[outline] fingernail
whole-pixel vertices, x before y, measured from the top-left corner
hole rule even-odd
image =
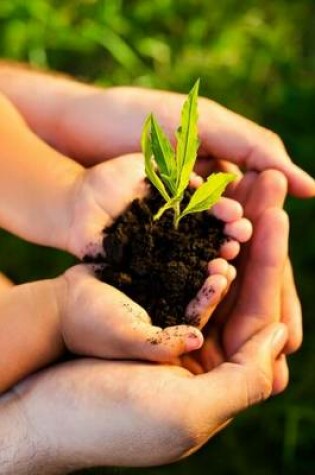
[[[277,357],[282,351],[286,343],[287,339],[287,328],[283,325],[279,326],[278,327],[273,334],[271,341],[271,344],[273,357]]]
[[[189,333],[187,337],[186,336],[185,345],[186,351],[191,351],[199,349],[202,346],[203,342],[202,338],[200,338],[200,336],[195,333]]]

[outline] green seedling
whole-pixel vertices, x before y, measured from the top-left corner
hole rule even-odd
[[[185,208],[181,211],[181,203],[197,158],[199,143],[197,127],[197,121],[198,117],[197,108],[199,85],[199,80],[197,80],[183,106],[181,116],[181,124],[176,133],[177,145],[175,151],[153,114],[149,115],[144,124],[141,140],[142,149],[145,159],[145,171],[148,178],[165,200],[165,204],[159,209],[153,219],[158,220],[167,209],[174,209],[174,225],[176,229],[181,219],[188,214],[200,212],[210,209],[219,200],[227,185],[236,178],[233,173],[213,173],[207,179],[192,195],[189,202]]]

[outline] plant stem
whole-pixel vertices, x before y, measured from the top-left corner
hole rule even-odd
[[[181,212],[180,207],[180,203],[178,200],[174,205],[173,210],[174,208],[174,227],[177,231],[179,222],[179,217]]]

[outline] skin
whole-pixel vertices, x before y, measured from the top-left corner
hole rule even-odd
[[[32,372],[54,361],[63,354],[65,347],[78,354],[108,358],[140,358],[158,361],[169,361],[185,352],[194,350],[202,345],[203,337],[196,329],[188,326],[170,329],[163,332],[160,328],[152,327],[149,316],[132,301],[112,287],[99,284],[88,272],[78,269],[67,272],[63,278],[19,286],[3,294],[0,300],[2,362],[0,366],[0,392],[5,391],[18,381]],[[19,114],[4,97],[0,97],[2,144],[0,186],[0,224],[6,229],[34,242],[61,248],[83,258],[84,254],[101,252],[104,227],[109,226],[134,198],[143,196],[146,192],[143,158],[140,154],[116,158],[88,169],[55,151],[41,140],[27,127]],[[237,240],[245,243],[251,236],[251,225],[242,215],[242,207],[231,199],[225,199],[219,209],[212,211],[216,216],[224,218],[231,240],[222,250],[222,257],[233,258],[240,248],[234,246]],[[211,300],[214,308],[227,287],[218,273],[212,276],[216,288]],[[158,338],[162,342],[157,349],[147,341]]]
[[[4,392],[17,382],[32,372],[54,361],[63,354],[66,348],[77,354],[107,358],[144,359],[163,362],[172,361],[182,354],[199,348],[203,342],[203,336],[196,328],[186,325],[164,329],[152,326],[150,318],[144,310],[126,296],[109,285],[101,283],[93,277],[92,270],[84,266],[78,266],[69,270],[60,278],[17,286],[4,292],[0,296],[1,327],[6,330],[1,332],[2,362],[0,366],[0,392]],[[112,221],[125,207],[140,191],[145,192],[144,182],[143,161],[141,156],[135,156],[134,166],[129,170],[132,159],[128,157],[118,158],[98,166],[103,171],[101,175],[93,170],[92,184],[85,185],[83,202],[77,201],[78,220],[73,219],[73,228],[76,239],[84,236],[84,242],[95,241],[100,238],[100,231],[94,232],[95,216],[100,212],[100,226],[109,225]],[[212,211],[215,215],[225,217],[228,225],[234,223],[241,223],[236,233],[241,241],[246,241],[251,236],[251,228],[242,217],[242,208],[235,201],[226,199],[220,209]],[[212,309],[202,321],[203,326],[225,293],[228,283],[218,271],[210,277],[214,291],[206,302]],[[90,188],[97,189],[94,180],[110,192],[108,196],[99,194],[102,206],[99,212],[99,203],[95,209],[95,200],[91,199]],[[158,340],[160,345],[151,345],[151,340]],[[78,221],[80,228],[75,227]],[[37,330],[30,332],[30,328]]]
[[[272,391],[275,362],[285,346],[288,337],[286,325],[278,323],[270,324],[270,313],[264,296],[271,294],[280,302],[282,274],[285,263],[288,232],[288,221],[284,211],[270,207],[259,218],[250,250],[250,263],[246,267],[240,290],[240,296],[253,292],[252,300],[245,300],[241,310],[237,309],[239,330],[250,321],[254,325],[259,314],[261,329],[240,344],[237,350],[233,350],[234,342],[225,337],[223,346],[218,346],[218,340],[214,332],[207,334],[207,357],[200,365],[202,372],[198,375],[186,368],[172,365],[120,361],[116,362],[87,359],[71,362],[54,367],[26,380],[0,400],[0,416],[4,424],[0,426],[0,431],[6,431],[5,455],[14,453],[14,461],[8,457],[3,459],[3,448],[0,449],[3,474],[40,474],[45,466],[46,475],[67,473],[71,470],[102,465],[129,466],[147,466],[172,462],[191,454],[231,421],[237,413],[267,398]],[[273,249],[275,244],[284,251],[275,255]],[[274,318],[280,320],[279,308],[275,308]],[[248,287],[253,278],[257,285]],[[228,386],[229,398],[225,397]],[[23,441],[18,434],[24,434]]]
[[[65,151],[79,162],[90,166],[114,155],[139,149],[139,137],[143,122],[148,113],[154,112],[172,139],[177,124],[184,96],[167,91],[153,91],[136,88],[111,88],[104,90],[76,82],[69,77],[55,76],[32,70],[23,65],[1,62],[0,67],[0,89],[16,106],[32,130],[58,150]],[[232,171],[242,177],[238,164],[245,169],[264,170],[270,168],[277,169],[283,173],[288,182],[290,193],[300,197],[311,197],[315,195],[315,181],[291,161],[280,138],[272,132],[230,111],[209,99],[202,98],[199,112],[200,116],[199,129],[201,137],[201,151],[203,156],[198,159],[197,170],[200,175],[206,176],[215,168]],[[292,309],[292,315],[300,315],[300,305],[295,286],[291,266],[288,259],[282,293],[282,308]],[[297,333],[297,343],[300,339],[300,317],[295,325],[291,324],[291,328]],[[291,351],[299,345],[294,343]],[[238,252],[236,243],[234,253]]]
[[[238,275],[236,280],[232,283],[231,289],[217,309],[210,322],[204,330],[205,343],[199,352],[193,354],[198,356],[193,359],[187,356],[184,361],[199,374],[209,357],[208,352],[213,351],[212,334],[212,324],[216,328],[217,338],[229,341],[232,351],[236,351],[243,342],[264,326],[266,320],[261,320],[258,315],[251,320],[242,321],[243,308],[248,308],[249,303],[256,304],[256,297],[253,291],[258,284],[255,277],[246,277],[248,262],[255,262],[255,257],[252,253],[253,246],[249,244],[243,247],[237,262]],[[282,321],[286,324],[288,331],[288,339],[282,355],[275,363],[274,371],[273,394],[281,392],[286,386],[288,382],[288,368],[285,355],[297,351],[302,342],[302,317],[300,304],[296,294],[284,295],[283,286],[280,294],[266,293],[264,298],[265,308],[264,316],[269,315],[269,323]],[[252,172],[247,173],[233,191],[233,195],[243,203],[245,212],[251,218],[254,229],[254,239],[261,216],[269,209],[274,207],[281,208],[286,192],[286,182],[283,176],[277,171],[267,171],[260,174]],[[287,253],[287,247],[281,249],[277,246],[276,229],[274,229],[274,252],[264,256],[266,266],[276,260],[279,253]],[[288,260],[286,256],[284,267],[280,275],[280,279],[287,278],[290,285],[294,288],[294,283],[292,273],[288,276]],[[217,267],[227,267],[226,263],[216,260],[209,264],[210,269],[216,272]],[[262,247],[265,245],[263,240],[269,238],[261,232],[262,237],[258,244]],[[246,287],[251,291],[243,294],[241,289],[247,279]],[[259,285],[263,285],[262,280]]]
[[[150,113],[154,113],[173,141],[185,95],[169,92],[130,87],[120,87],[104,89],[82,84],[64,76],[54,76],[19,65],[2,62],[0,66],[0,89],[16,106],[32,129],[41,137],[58,149],[82,163],[89,166],[109,158],[140,150],[139,138],[145,117]],[[206,98],[199,98],[199,121],[198,128],[201,140],[200,155],[206,158],[212,157],[218,160],[227,160],[232,163],[250,170],[262,171],[270,168],[279,170],[287,177],[290,192],[297,197],[315,197],[315,181],[291,161],[279,136],[272,132]]]
[[[89,166],[121,153],[139,150],[139,137],[143,122],[148,113],[154,112],[172,139],[178,122],[181,107],[185,96],[165,91],[153,91],[136,88],[110,88],[105,90],[79,83],[67,77],[55,76],[32,70],[23,65],[1,62],[0,67],[0,89],[16,106],[32,130],[58,150],[65,151],[79,162]],[[242,177],[238,165],[247,170],[257,170],[276,169],[282,172],[288,182],[290,192],[297,197],[313,197],[315,193],[315,181],[291,161],[280,138],[273,132],[258,125],[206,98],[202,98],[199,111],[200,117],[199,126],[202,156],[198,159],[197,170],[200,175],[206,176],[214,169],[218,168],[225,171],[231,171]],[[290,328],[297,336],[292,336],[291,351],[298,347],[301,338],[300,305],[292,273],[291,265],[288,258],[283,280],[282,299],[282,308],[287,310],[286,315],[290,315]],[[237,243],[233,252],[237,253]],[[296,323],[292,322],[296,317]]]
[[[134,154],[123,156],[87,169],[47,145],[30,130],[20,115],[6,98],[0,95],[0,130],[2,135],[1,152],[0,197],[0,226],[32,242],[55,247],[65,250],[81,258],[88,252],[96,253],[101,252],[102,230],[111,223],[127,206],[135,198],[144,196],[146,189],[144,181],[144,167],[142,154]],[[251,230],[250,224],[242,218],[242,209],[238,204],[225,200],[222,207],[215,214],[220,218],[226,215],[229,226],[235,221],[240,222],[236,229],[227,229],[227,233],[233,239],[244,241],[250,238]],[[233,253],[227,250],[226,255],[235,257]]]
[[[110,156],[138,149],[136,138],[145,115],[149,112],[155,112],[171,133],[178,122],[178,114],[183,101],[183,96],[172,94],[128,88],[111,89],[104,91],[75,83],[66,79],[53,78],[37,73],[14,70],[5,66],[0,73],[0,86],[19,108],[30,127],[58,150],[66,151],[70,155],[83,163],[90,165]],[[222,387],[234,388],[235,393],[231,394],[232,403],[222,396],[219,404],[216,398],[210,398],[211,416],[213,421],[217,414],[220,421],[216,420],[213,427],[202,425],[199,418],[195,426],[189,417],[185,418],[184,408],[178,411],[174,420],[169,410],[165,420],[169,422],[175,421],[175,435],[179,434],[177,454],[170,454],[171,450],[169,440],[165,434],[166,441],[163,445],[163,427],[160,442],[161,452],[156,453],[156,438],[148,456],[144,456],[144,461],[137,459],[144,447],[134,439],[135,451],[131,450],[131,459],[125,462],[129,465],[163,463],[164,460],[171,461],[188,454],[200,446],[204,440],[225,426],[230,417],[249,404],[244,395],[244,387],[248,389],[249,403],[268,396],[274,388],[279,353],[291,346],[292,352],[300,343],[301,335],[299,317],[299,306],[291,273],[286,270],[279,272],[281,266],[279,261],[272,261],[271,265],[279,270],[272,274],[273,284],[280,290],[276,297],[281,303],[272,316],[277,320],[285,321],[290,333],[286,344],[286,328],[280,325],[282,335],[279,339],[271,358],[266,358],[267,352],[265,344],[277,324],[268,325],[270,321],[270,312],[265,321],[259,307],[263,301],[263,288],[257,296],[256,306],[253,310],[254,318],[249,320],[255,322],[256,315],[260,314],[261,330],[248,340],[248,344],[254,341],[254,349],[248,350],[245,344],[240,343],[239,351],[244,357],[240,364],[237,354],[229,346],[229,341],[227,337],[223,347],[218,352],[216,343],[218,336],[222,332],[222,322],[217,324],[220,333],[207,332],[205,347],[211,355],[212,366],[217,368],[208,375],[222,374]],[[209,166],[208,156],[214,157],[220,166],[225,165],[230,169],[234,165],[223,163],[226,158],[235,163],[252,169],[261,170],[272,167],[281,170],[288,178],[290,191],[297,196],[306,197],[314,196],[314,181],[290,162],[281,141],[272,133],[232,113],[205,98],[201,103],[201,111],[200,126],[202,142],[201,154],[206,158],[198,160],[198,172]],[[47,454],[52,448],[51,440],[59,441],[69,436],[70,443],[62,450],[57,451],[57,456],[51,466],[52,473],[64,473],[76,460],[78,465],[84,466],[84,462],[75,452],[75,444],[71,442],[71,434],[79,434],[88,419],[90,409],[96,405],[93,400],[82,426],[70,427],[67,433],[61,435],[58,427],[40,444],[38,437],[39,424],[35,425],[35,437],[32,430],[27,440],[30,448],[38,447],[42,457],[33,457],[31,472],[23,473],[35,473],[42,460],[47,461]],[[85,360],[87,367],[86,372],[76,372],[76,366],[66,366],[68,372],[63,374],[64,366],[52,370],[61,375],[60,380],[51,373],[46,373],[47,379],[35,379],[38,384],[38,399],[28,404],[29,414],[34,414],[34,406],[42,401],[42,414],[49,418],[43,400],[52,393],[50,383],[65,381],[64,376],[73,376],[72,382],[79,388],[81,382],[91,381],[84,378],[84,374],[89,375],[94,365],[89,367],[89,362]],[[90,464],[115,464],[115,456],[120,464],[125,464],[120,452],[111,447],[110,456],[106,460],[106,447],[95,445],[88,447],[85,439],[81,446],[87,450],[81,454],[86,460],[90,457]],[[192,385],[175,386],[189,395],[195,409],[201,408],[203,422],[207,406],[203,400],[202,393],[209,400],[206,385],[198,386],[195,393],[188,389]],[[5,414],[10,414],[12,422],[16,418],[23,430],[29,430],[29,421],[27,417],[24,426],[25,408],[7,411],[8,407],[16,407],[15,396],[13,405],[8,393],[9,400]],[[186,380],[195,381],[191,376],[205,366],[195,359],[183,357],[180,363],[193,366],[190,376]],[[286,218],[277,217],[273,224],[283,237],[286,233],[285,224]],[[256,262],[262,267],[264,251],[258,245],[256,251],[249,253],[254,264],[256,256],[260,255]],[[230,361],[235,369],[235,361],[238,368],[237,373],[225,373],[219,368],[228,368],[222,361]],[[17,453],[16,466],[22,454],[29,456],[32,452],[21,443],[21,450]],[[239,289],[240,295],[249,293],[245,286],[246,279],[242,278]],[[151,368],[144,365],[147,370],[143,374],[143,383],[146,388]],[[50,400],[56,410],[61,409],[60,413],[64,414],[66,410],[59,405],[60,401]],[[12,431],[7,440],[19,441],[20,437]],[[123,388],[124,396],[131,389],[130,380],[126,379],[127,386]],[[242,384],[236,385],[234,377],[238,374],[240,370]],[[160,380],[162,389],[167,386],[169,379],[164,377]],[[264,223],[265,230],[272,221],[272,212]],[[34,380],[30,380],[27,394],[34,394],[32,385]],[[82,384],[82,393],[78,389],[78,401],[83,394],[83,400],[86,395]],[[96,430],[96,438],[102,442],[106,439]],[[223,418],[221,410],[225,404],[229,407]],[[221,263],[215,263],[213,272],[219,271]],[[29,92],[33,89],[37,91],[36,101]],[[78,421],[78,414],[83,414],[83,407],[75,416],[73,420]],[[149,460],[154,452],[160,460]],[[248,275],[249,269],[248,265],[243,269],[244,275]],[[264,275],[263,268],[259,267],[259,276]],[[286,248],[285,239],[278,245]],[[169,367],[162,365],[162,370],[167,372]],[[158,390],[153,383],[154,397]],[[158,428],[150,418],[151,427]],[[270,280],[266,279],[267,291],[269,287]],[[217,124],[211,130],[208,124]],[[98,386],[94,395],[100,395]],[[167,401],[164,400],[163,408],[167,408]],[[166,428],[170,429],[174,426],[165,424]],[[267,215],[263,211],[259,219]],[[2,417],[5,429],[6,417]],[[241,322],[247,321],[244,314]],[[111,373],[106,366],[106,375]],[[266,360],[270,369],[266,371]],[[147,412],[144,420],[149,421]],[[172,381],[174,367],[171,367]],[[234,374],[231,380],[227,374]],[[109,407],[105,405],[104,415]],[[178,425],[178,421],[183,421],[183,425]],[[282,221],[280,227],[275,224]],[[254,237],[257,243],[257,231]],[[282,285],[285,276],[286,285]],[[68,394],[73,394],[72,387]],[[163,106],[167,103],[167,111]],[[246,382],[251,381],[248,388]],[[95,416],[99,418],[101,411]],[[285,264],[285,269],[291,269]],[[238,325],[237,332],[242,327]],[[209,345],[214,351],[209,351]],[[111,364],[98,362],[97,364]],[[118,363],[124,367],[125,363]],[[129,414],[130,405],[126,413]],[[198,431],[191,431],[192,427]],[[195,435],[202,433],[202,437]],[[278,281],[281,274],[281,283]]]

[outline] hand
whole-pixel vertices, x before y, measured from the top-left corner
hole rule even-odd
[[[67,250],[81,257],[87,254],[94,256],[103,252],[102,247],[104,236],[104,228],[110,226],[115,219],[127,206],[134,199],[143,197],[148,190],[144,180],[144,165],[142,155],[120,157],[98,165],[86,171],[80,178],[80,183],[75,186],[76,191],[73,197],[73,217],[68,231]],[[252,230],[250,222],[242,217],[243,213],[242,208],[237,202],[228,198],[223,198],[209,211],[215,216],[225,222],[224,231],[228,238],[226,242],[221,246],[220,254],[223,259],[234,259],[240,251],[240,242],[245,242],[250,238]],[[228,286],[235,276],[235,271],[229,266],[231,274],[227,280],[225,273],[211,271],[212,275],[207,279],[201,291],[189,308],[187,322],[194,322],[201,312],[204,316],[200,320],[200,328],[207,322],[205,315],[211,313],[226,292]],[[193,176],[191,182],[192,187],[200,185],[200,178]],[[205,293],[211,293],[210,298],[203,298]]]
[[[12,286],[13,286],[13,284],[4,274],[0,273],[0,292],[9,288]]]
[[[34,131],[59,150],[75,158],[83,164],[90,166],[105,159],[140,150],[140,134],[145,117],[153,111],[174,141],[174,131],[178,127],[180,111],[186,96],[166,91],[159,91],[130,87],[121,87],[102,89],[82,84],[70,79],[11,65],[7,63],[0,64],[0,89],[16,106]],[[300,197],[315,196],[315,183],[312,178],[291,162],[280,138],[275,134],[232,112],[209,99],[201,98],[199,102],[201,151],[207,162],[209,157],[232,162],[245,168],[260,171],[272,168],[280,170],[287,177],[291,193]]]
[[[77,181],[73,187],[71,217],[67,240],[63,247],[70,252],[81,258],[86,254],[96,254],[102,251],[103,230],[110,225],[117,216],[122,213],[125,209],[134,199],[144,197],[147,191],[147,186],[145,182],[144,162],[142,154],[135,154],[116,158],[88,169],[79,176]],[[245,242],[250,238],[252,230],[251,225],[248,220],[243,218],[243,210],[239,203],[227,198],[223,198],[210,210],[214,215],[226,223],[224,230],[225,234],[230,238],[222,247],[221,256],[226,259],[234,259],[240,250],[239,242]]]
[[[146,359],[157,361],[172,361],[182,354],[199,348],[203,342],[202,334],[195,328],[185,325],[164,329],[154,327],[145,311],[116,289],[95,279],[84,266],[79,266],[66,272],[65,276],[56,279],[18,286],[6,293],[1,300],[1,307],[7,331],[3,336],[3,366],[0,376],[0,392],[4,391],[31,372],[45,366],[62,354],[65,346],[74,353],[105,358]],[[73,188],[78,190],[73,197],[75,212],[68,233],[73,234],[76,239],[82,238],[81,229],[88,231],[96,225],[98,217],[100,226],[96,235],[101,241],[103,227],[109,224],[127,205],[140,190],[145,191],[143,161],[141,155],[133,159],[129,157],[123,157],[98,166],[81,174],[79,185]],[[251,233],[250,223],[242,217],[242,207],[231,199],[223,199],[214,209],[213,213],[224,220],[226,234],[235,237],[222,247],[222,254],[233,256],[238,253],[239,245],[237,238],[241,241],[247,240]],[[195,320],[202,313],[200,320],[201,326],[205,324],[208,318],[226,291],[228,282],[224,274],[218,271],[206,279],[201,294],[207,287],[211,287],[210,298],[195,298],[206,308],[207,314],[200,308],[193,308]],[[6,361],[10,361],[12,353],[17,356],[10,365],[10,371],[5,371]],[[37,330],[29,334],[29,329],[34,326],[35,321]],[[23,321],[17,319],[23,307]],[[21,340],[25,339],[27,334],[27,344],[21,347]],[[9,332],[15,334],[14,338],[6,338]],[[25,352],[27,357],[21,359],[20,355]],[[95,246],[95,240],[92,233],[90,237]]]
[[[185,369],[175,366],[146,364],[137,362],[105,362],[86,359],[60,365],[35,376],[20,384],[6,400],[6,411],[12,407],[19,412],[27,432],[25,439],[33,449],[32,466],[29,473],[39,473],[38,465],[44,462],[47,475],[96,465],[144,466],[168,463],[180,459],[196,450],[221,429],[239,412],[269,396],[272,388],[274,365],[287,340],[286,325],[274,323],[270,325],[269,297],[280,300],[282,273],[285,264],[288,233],[287,218],[283,211],[272,209],[262,213],[257,223],[251,250],[252,261],[247,264],[245,274],[247,282],[243,279],[240,288],[240,294],[248,293],[248,279],[259,279],[264,284],[251,287],[251,299],[244,299],[241,309],[239,327],[249,320],[254,325],[258,315],[263,328],[253,335],[235,351],[225,346],[224,351],[214,369],[197,376]],[[280,250],[277,254],[273,253],[275,236]],[[264,246],[259,245],[263,239]]]
[[[186,96],[169,92],[127,87],[112,88],[105,90],[84,86],[74,82],[68,82],[64,94],[61,94],[61,102],[57,120],[58,126],[54,128],[58,134],[55,138],[55,142],[58,147],[84,164],[89,165],[119,155],[140,151],[140,134],[146,116],[151,112],[155,114],[173,142],[180,117],[180,111]],[[315,181],[298,167],[292,163],[280,138],[274,133],[229,110],[206,98],[199,98],[199,132],[201,140],[200,154],[205,159],[200,161],[200,165],[208,162],[209,157],[229,161],[248,170],[262,171],[270,168],[280,170],[288,179],[290,192],[299,197],[315,196]]]
[[[266,286],[258,269],[256,277],[254,269],[250,274],[247,269],[250,262],[258,267],[262,264],[259,260],[265,241],[256,239],[257,246],[244,245],[238,260],[238,276],[230,291],[214,314],[206,332],[205,343],[201,350],[194,354],[194,358],[185,357],[183,362],[197,373],[210,369],[216,360],[215,353],[220,362],[220,351],[213,341],[223,341],[225,350],[228,355],[234,352],[256,332],[260,330],[267,324],[280,321],[287,325],[288,331],[288,341],[280,358],[276,361],[274,371],[273,393],[281,392],[286,386],[288,382],[288,370],[285,355],[296,351],[302,343],[302,321],[301,308],[296,290],[286,247],[281,246],[281,238],[277,233],[277,222],[270,237],[264,237],[273,242],[273,252],[264,256],[266,266],[270,262],[270,273],[272,273],[275,266],[275,261],[280,260],[282,254],[286,257],[284,268],[281,273],[282,289],[280,294],[270,292],[269,296],[265,295],[265,302],[264,319],[258,315],[251,319],[243,320],[243,307],[247,308],[251,301],[255,302],[255,288]],[[286,193],[286,181],[283,175],[276,171],[271,170],[258,174],[251,172],[246,174],[229,194],[241,202],[244,207],[245,214],[253,223],[255,232],[265,236],[256,229],[262,214],[271,207],[282,207]],[[212,266],[221,265],[213,261]],[[268,313],[270,318],[265,319]]]

